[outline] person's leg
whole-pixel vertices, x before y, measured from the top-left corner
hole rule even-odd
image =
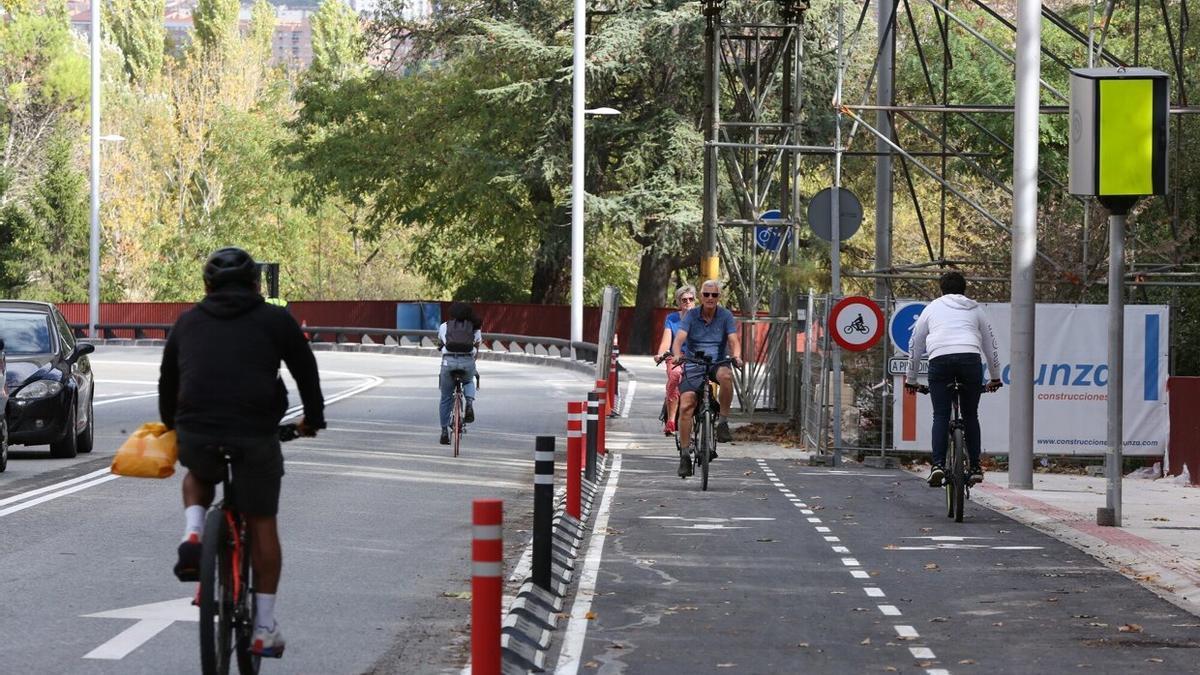
[[[273,515],[245,515],[250,538],[251,559],[255,577],[255,592],[274,595],[277,591],[281,574],[282,557],[277,528],[277,518]],[[272,622],[268,622],[265,627],[270,627]]]
[[[965,442],[971,466],[978,466],[980,462],[981,448],[981,430],[978,412],[979,401],[983,390],[978,357],[974,355],[968,355],[968,358],[962,359],[957,367],[958,378],[962,385],[960,396],[960,412],[965,428]]]
[[[476,365],[474,357],[465,357],[461,367],[466,371],[467,381],[463,386],[465,402],[464,423],[471,423],[475,421],[475,417],[473,405],[477,393],[476,378]]]
[[[732,442],[732,435],[728,425],[728,417],[731,407],[734,390],[733,376],[730,368],[722,366],[713,375],[719,386],[718,399],[720,411],[715,430],[716,441],[723,443]]]
[[[944,356],[930,360],[929,371],[929,393],[933,407],[932,446],[932,463],[943,468],[948,445],[949,422],[951,403],[948,388],[953,379],[954,371],[947,364]]]
[[[675,430],[675,424],[676,414],[679,406],[680,392],[680,385],[683,374],[683,367],[674,365],[668,362],[667,369],[666,400],[667,409],[666,416],[666,422],[669,429]]]
[[[443,357],[439,377],[439,386],[441,394],[440,399],[439,413],[441,430],[444,431],[450,426],[451,420],[454,384],[452,379],[449,374],[451,367],[447,360]]]
[[[681,448],[686,448],[690,445],[692,438],[692,432],[694,411],[697,399],[697,394],[693,391],[681,392],[679,407],[679,430],[678,435]]]

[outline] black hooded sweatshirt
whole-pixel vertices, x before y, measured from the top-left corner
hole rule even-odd
[[[324,405],[315,358],[294,318],[285,309],[265,303],[263,297],[250,287],[226,285],[209,293],[201,302],[181,315],[169,333],[160,370],[158,401],[161,419],[168,428],[181,428],[192,433],[229,437],[273,435],[287,408],[287,392],[279,373],[281,361],[286,364],[298,386],[307,426],[325,428]]]

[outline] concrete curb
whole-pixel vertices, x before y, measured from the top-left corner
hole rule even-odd
[[[535,585],[528,578],[523,582],[502,624],[501,638],[502,660],[502,673],[508,674],[544,672],[545,660],[558,628],[558,620],[566,602],[575,572],[575,566],[595,499],[601,484],[607,479],[611,455],[606,454],[597,467],[597,482],[581,482],[581,520],[577,520],[566,513],[562,498],[557,501],[553,522],[552,539],[551,589],[547,590]]]

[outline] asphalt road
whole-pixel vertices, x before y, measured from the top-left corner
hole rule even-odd
[[[582,397],[590,383],[584,375],[534,366],[484,362],[476,422],[464,438],[463,455],[455,460],[437,441],[436,359],[325,352],[318,354],[326,399],[352,392],[326,410],[330,428],[317,437],[285,444],[286,469],[279,517],[285,564],[276,614],[288,640],[287,655],[279,662],[264,661],[264,672],[325,673],[400,672],[456,672],[466,658],[469,602],[452,596],[469,589],[470,505],[474,498],[505,498],[510,566],[527,542],[534,435],[563,435],[566,399]],[[198,670],[196,612],[189,604],[195,585],[178,583],[170,573],[183,524],[178,475],[166,480],[108,478],[104,473],[116,448],[139,423],[157,419],[155,392],[160,351],[154,348],[100,348],[93,357],[97,380],[95,452],[70,460],[51,460],[45,447],[17,448],[0,482],[0,673],[172,673]]]
[[[967,504],[967,520],[959,525],[946,518],[943,493],[900,471],[812,469],[793,460],[722,457],[714,464],[710,492],[700,492],[697,480],[674,477],[675,460],[664,452],[624,453],[581,658],[579,673],[749,673],[1191,673],[1200,672],[1200,621],[1071,547],[976,504]]]

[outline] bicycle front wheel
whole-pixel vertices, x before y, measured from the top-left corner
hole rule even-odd
[[[200,640],[202,672],[206,675],[225,675],[229,674],[233,643],[232,639],[234,610],[231,561],[228,553],[230,533],[223,508],[213,508],[207,515],[202,543],[200,574]]]
[[[953,516],[956,522],[962,522],[964,508],[966,484],[966,453],[963,429],[954,429],[952,443],[952,454],[951,471],[954,495],[954,511]]]
[[[700,466],[701,474],[701,485],[702,491],[706,491],[708,486],[709,476],[709,465],[711,456],[712,446],[714,442],[714,433],[711,413],[705,413],[700,427],[701,431],[699,442],[697,445],[697,461]]]

